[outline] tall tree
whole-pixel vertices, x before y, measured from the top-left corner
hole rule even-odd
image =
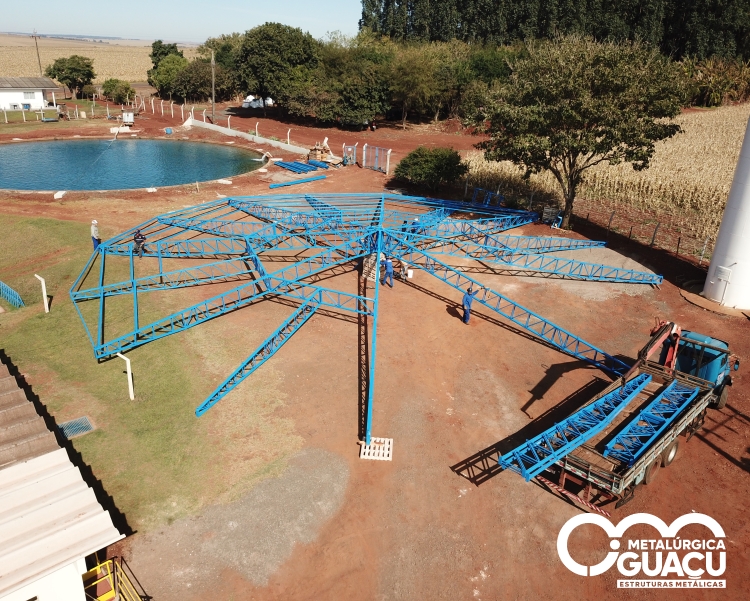
[[[91,84],[96,76],[93,67],[93,60],[79,55],[71,55],[70,57],[57,59],[45,69],[45,75],[58,81],[69,88],[74,99],[84,86]]]
[[[184,58],[182,51],[178,49],[177,44],[173,43],[169,44],[165,44],[162,40],[157,40],[152,43],[152,50],[149,56],[152,61],[153,67],[147,73],[147,79],[149,84],[156,87],[153,80],[153,76],[158,68],[162,60],[168,56],[172,55],[176,55]]]
[[[548,170],[559,183],[565,204],[563,226],[568,226],[578,188],[588,169],[603,163],[613,165],[628,161],[637,171],[647,168],[655,150],[655,142],[674,136],[681,128],[668,120],[679,114],[683,99],[682,78],[677,65],[640,43],[600,43],[588,38],[573,36],[549,42],[528,43],[527,56],[512,63],[512,74],[507,84],[496,87],[471,122],[491,137],[481,145],[488,160],[511,161],[525,170],[526,176]]]
[[[240,67],[242,80],[246,89],[264,98],[270,96],[277,100],[286,94],[293,87],[303,86],[310,80],[313,70],[318,67],[320,48],[320,43],[300,29],[277,23],[267,23],[246,32],[238,53],[238,60]]]

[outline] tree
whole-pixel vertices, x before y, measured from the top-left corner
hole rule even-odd
[[[177,44],[166,44],[161,40],[157,40],[152,43],[152,50],[149,56],[152,61],[153,67],[147,73],[147,78],[149,85],[156,87],[153,80],[153,77],[160,64],[167,56],[176,55],[184,58],[182,51],[178,49]]]
[[[528,56],[511,63],[512,74],[508,83],[496,86],[471,121],[491,138],[479,144],[488,160],[510,161],[523,168],[527,177],[533,173],[549,171],[559,183],[565,204],[563,227],[568,226],[578,188],[587,170],[601,163],[616,164],[629,161],[636,170],[646,169],[655,151],[655,142],[670,138],[682,130],[678,125],[666,121],[680,114],[684,85],[678,66],[655,51],[637,43],[599,43],[591,39],[572,36],[549,42],[527,44]]]
[[[133,99],[135,95],[135,91],[128,82],[114,78],[106,79],[102,86],[102,93],[108,98],[116,103],[121,104]]]
[[[55,60],[52,65],[47,66],[45,73],[46,76],[55,79],[70,89],[74,99],[84,86],[92,83],[96,75],[93,69],[93,60],[79,55],[73,55],[67,58],[60,58]]]
[[[176,75],[173,86],[174,95],[184,100],[190,100],[203,101],[211,98],[211,66],[209,62],[199,59],[192,61]],[[222,101],[231,97],[232,92],[231,79],[221,67],[216,65],[215,80],[216,101]]]
[[[167,96],[171,99],[174,92],[176,79],[180,72],[188,66],[188,60],[179,55],[173,54],[162,59],[152,76],[152,84],[157,90],[160,97],[163,98]]]
[[[442,184],[453,183],[466,174],[468,167],[462,163],[460,154],[452,148],[427,148],[421,145],[401,160],[394,173],[396,177],[418,185],[425,185],[433,191],[438,189]]]
[[[232,94],[240,93],[242,89],[241,72],[239,61],[239,52],[245,35],[238,33],[233,33],[228,35],[224,34],[216,38],[210,38],[198,48],[198,53],[204,60],[210,60],[212,49],[214,52],[216,65],[222,67],[225,73],[232,81]]]
[[[290,87],[310,79],[312,70],[316,69],[319,61],[320,45],[311,35],[299,29],[277,23],[267,23],[246,32],[238,54],[241,76],[245,89],[265,98],[269,96],[278,101]]]
[[[421,111],[429,108],[431,102],[439,92],[435,85],[435,73],[437,65],[434,54],[426,51],[421,45],[410,45],[400,49],[393,61],[390,77],[392,98],[401,106],[402,114],[402,124],[405,130],[407,117],[410,110],[416,110]]]
[[[82,87],[82,95],[89,99],[93,98],[94,94],[96,94],[96,90],[95,86],[91,84],[88,84]]]

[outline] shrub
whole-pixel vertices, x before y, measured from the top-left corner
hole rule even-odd
[[[452,148],[435,148],[431,149],[421,146],[411,152],[400,162],[395,171],[395,176],[414,184],[427,186],[430,190],[435,190],[444,184],[451,184],[466,174],[468,167],[462,163],[460,154]]]
[[[83,86],[82,91],[82,95],[86,97],[87,98],[91,99],[96,92],[96,90],[95,86],[91,84],[88,84]]]

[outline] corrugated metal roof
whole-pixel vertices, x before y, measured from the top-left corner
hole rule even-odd
[[[52,79],[45,77],[23,77],[19,78],[13,77],[0,77],[0,89],[58,89],[59,87]]]
[[[42,435],[41,428],[54,439],[42,418],[18,388],[13,389],[14,377],[7,375],[7,367],[0,364],[0,452],[15,451],[10,455],[5,455],[4,467],[0,467],[0,598],[125,537],[114,527],[110,514],[98,503],[93,491],[84,481],[79,470],[71,462],[66,451],[55,444],[52,450],[49,439]],[[45,444],[34,443],[43,439]]]

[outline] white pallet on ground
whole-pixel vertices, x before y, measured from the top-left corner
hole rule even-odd
[[[387,461],[392,461],[392,455],[393,439],[372,437],[369,445],[362,444],[360,448],[360,458],[365,459]]]

